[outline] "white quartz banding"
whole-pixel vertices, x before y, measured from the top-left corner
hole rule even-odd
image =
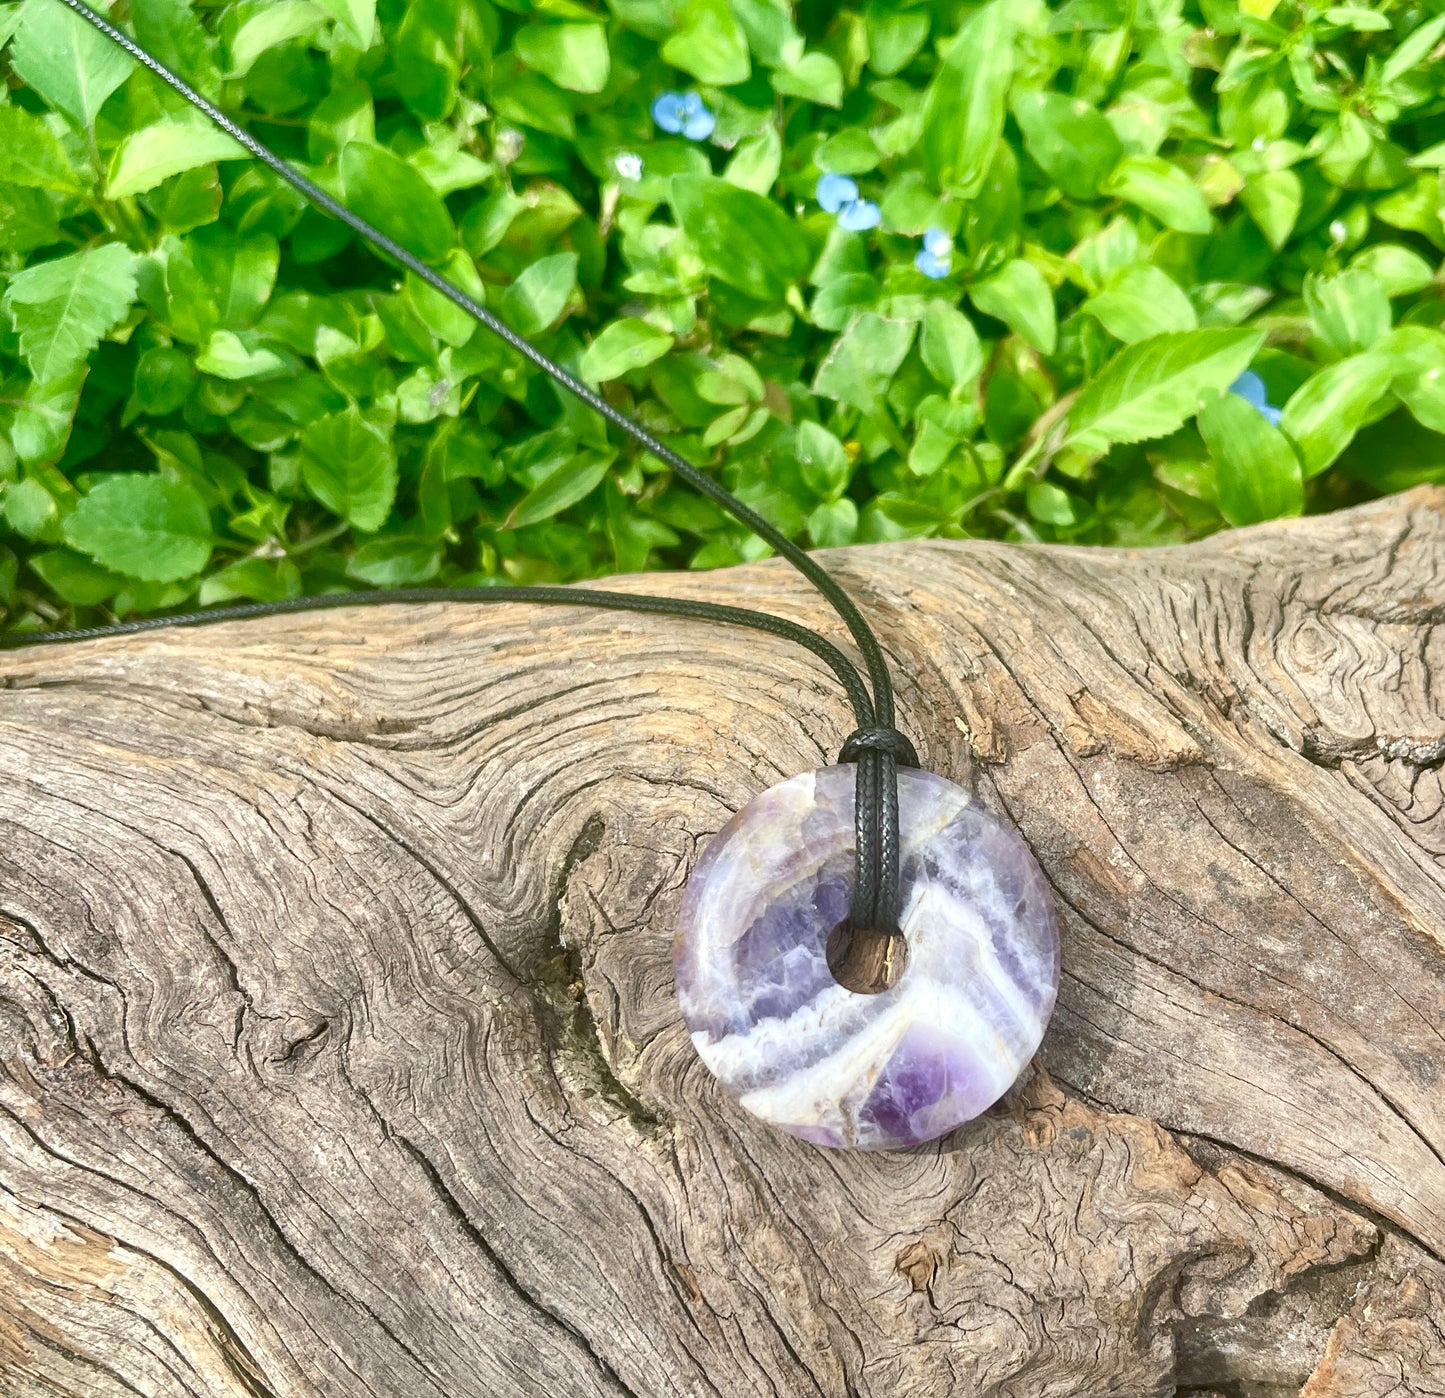
[[[901,927],[908,944],[908,962],[897,984],[877,996],[853,993],[835,982],[825,962],[827,937],[848,913],[853,879],[854,767],[842,764],[790,779],[759,795],[714,838],[690,879],[681,911],[675,958],[679,1002],[698,1054],[745,1108],[782,1129],[822,1145],[892,1149],[935,1138],[979,1114],[1009,1088],[1037,1049],[1056,1000],[1060,947],[1051,900],[1041,871],[1021,838],[964,790],[928,772],[905,768],[899,772],[902,906]]]

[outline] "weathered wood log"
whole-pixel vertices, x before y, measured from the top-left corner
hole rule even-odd
[[[685,876],[709,835],[763,786],[828,761],[852,724],[831,676],[785,641],[672,619],[515,607],[386,607],[31,649],[0,658],[0,1393],[38,1395],[864,1395],[1131,1398],[1179,1392],[1328,1398],[1445,1393],[1445,789],[1445,492],[1423,491],[1330,517],[1270,525],[1178,549],[1121,552],[928,542],[836,552],[828,561],[876,623],[899,667],[902,721],[929,765],[1008,813],[1036,849],[1063,910],[1065,983],[1036,1073],[981,1121],[912,1154],[823,1153],[758,1125],[722,1096],[695,1059],[671,998],[670,927]],[[831,628],[827,612],[788,569],[768,562],[722,575],[614,580],[611,586],[738,600]]]

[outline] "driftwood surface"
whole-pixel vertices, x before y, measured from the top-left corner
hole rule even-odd
[[[986,1118],[929,1147],[891,1156],[824,1152],[770,1131],[729,1103],[696,1059],[672,999],[671,930],[683,882],[708,837],[764,786],[829,761],[852,724],[834,680],[809,654],[774,638],[676,619],[529,607],[393,606],[28,649],[0,660],[0,1395],[488,1396],[751,1395],[1374,1398],[1445,1394],[1445,493],[1425,490],[1332,516],[1264,526],[1181,548],[1125,552],[923,541],[834,552],[826,559],[874,621],[898,669],[902,721],[927,763],[1007,814],[1035,848],[1062,908],[1065,974],[1059,1009],[1034,1071]],[[742,602],[837,631],[825,608],[787,567],[771,562],[707,576],[616,579],[609,586]]]

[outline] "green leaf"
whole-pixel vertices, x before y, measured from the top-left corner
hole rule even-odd
[[[214,162],[246,158],[249,153],[229,136],[199,115],[185,114],[166,118],[127,135],[112,155],[106,179],[106,197],[117,199],[148,191],[175,174]]]
[[[137,39],[146,49],[175,71],[205,96],[214,97],[219,94],[220,74],[216,58],[217,40],[203,26],[189,0],[131,0],[131,16]]]
[[[215,165],[206,165],[183,173],[168,180],[145,197],[144,206],[161,228],[179,235],[216,220],[225,194]]]
[[[1279,425],[1300,452],[1306,478],[1319,474],[1339,457],[1389,387],[1395,370],[1389,356],[1364,352],[1315,372],[1286,402]]]
[[[1417,154],[1410,157],[1408,164],[1414,169],[1436,169],[1445,168],[1445,140],[1433,144]]]
[[[1288,440],[1252,405],[1234,393],[1224,393],[1199,412],[1198,425],[1217,467],[1216,482],[1218,505],[1226,520],[1235,526],[1303,513],[1304,499],[1300,462]]]
[[[454,378],[423,366],[398,385],[396,392],[397,411],[401,421],[411,424],[431,422],[444,415],[456,417],[461,409],[461,388]]]
[[[1394,369],[1391,389],[1420,424],[1445,435],[1445,334],[1434,328],[1410,325],[1400,327],[1377,346],[1377,352],[1389,357]]]
[[[357,548],[348,561],[346,571],[348,576],[378,587],[395,587],[421,584],[435,578],[441,568],[442,548],[433,540],[404,536],[396,536],[368,541]]]
[[[1359,114],[1351,110],[1340,112],[1338,122],[1324,125],[1311,144],[1315,151],[1317,168],[1330,183],[1343,187],[1369,182],[1368,176],[1380,153],[1375,135]]]
[[[520,71],[514,76],[500,79],[493,85],[492,100],[497,113],[509,121],[571,142],[576,138],[576,126],[572,100],[553,84],[529,71]]]
[[[476,332],[478,322],[472,315],[412,272],[408,272],[406,280],[407,293],[422,322],[444,342],[456,347],[466,344]],[[442,262],[439,269],[448,279],[481,305],[487,303],[486,290],[471,258],[463,248],[455,248]]]
[[[90,559],[66,549],[52,549],[31,556],[27,561],[29,566],[63,601],[76,606],[95,606],[115,595],[126,583],[124,576],[102,567]]]
[[[829,280],[815,297],[809,311],[811,322],[820,328],[833,331],[841,330],[859,311],[873,308],[878,300],[881,289],[877,281],[867,274],[855,274]]]
[[[10,0],[10,3],[0,4],[0,49],[7,45],[24,14],[24,0]]]
[[[661,54],[664,61],[692,75],[702,82],[722,86],[745,82],[751,74],[747,40],[726,0],[684,0],[677,13],[676,30],[662,45]]]
[[[921,424],[911,444],[908,457],[908,469],[919,477],[932,475],[952,457],[959,444],[958,436],[944,430],[939,424],[930,419],[924,419]]]
[[[3,498],[5,518],[10,527],[23,538],[34,540],[53,539],[60,520],[59,509],[55,498],[38,479],[28,476],[20,481],[7,483]]]
[[[792,20],[792,6],[789,0],[729,0],[730,8],[742,27],[752,52],[766,66],[779,66],[802,50],[804,42]],[[618,0],[612,7],[621,16],[623,5],[638,4],[639,0]],[[662,30],[656,37],[666,37],[667,27],[665,19]],[[640,0],[645,5],[653,0]]]
[[[1165,436],[1177,430],[1208,401],[1226,390],[1251,363],[1264,338],[1262,332],[1245,329],[1221,328],[1161,334],[1122,349],[1081,393],[1070,415],[1067,444],[1082,452],[1101,453],[1114,443],[1131,443]]]
[[[362,531],[373,532],[381,527],[391,509],[397,487],[397,462],[389,438],[353,406],[312,423],[301,435],[302,476],[312,495],[332,512]]]
[[[1069,527],[1077,522],[1077,514],[1073,499],[1064,489],[1049,482],[1039,481],[1029,485],[1026,494],[1026,504],[1030,515],[1039,522],[1059,527]]]
[[[260,558],[246,558],[229,565],[204,579],[197,599],[203,608],[240,597],[260,602],[277,602],[299,596],[301,592],[301,578],[296,564],[290,559],[271,560]]]
[[[608,325],[588,347],[582,358],[580,368],[581,377],[594,384],[617,379],[632,370],[652,363],[666,354],[674,342],[672,335],[640,319],[628,317]]]
[[[563,89],[584,93],[599,93],[606,87],[610,73],[610,58],[605,27],[599,24],[583,23],[528,25],[517,32],[512,43],[518,56],[529,68],[542,74]]]
[[[448,116],[456,105],[461,68],[457,31],[460,8],[455,4],[409,3],[396,29],[391,48],[398,93],[410,111],[422,120],[439,121]],[[494,91],[493,101],[501,96]]]
[[[1365,270],[1374,276],[1390,298],[1412,295],[1423,290],[1435,280],[1435,274],[1429,262],[1416,251],[1398,243],[1381,242],[1363,249],[1353,260],[1352,268]]]
[[[807,526],[813,546],[821,548],[840,547],[852,543],[857,535],[859,520],[858,508],[854,501],[846,497],[821,503],[807,516]]]
[[[765,384],[755,368],[744,357],[728,354],[716,362],[716,366],[695,375],[694,386],[699,395],[708,402],[721,405],[755,404],[761,402],[766,392]]]
[[[184,351],[168,346],[156,346],[145,351],[137,362],[131,397],[136,410],[153,416],[164,416],[179,409],[188,398],[195,381],[191,358]]]
[[[1096,197],[1100,184],[1112,173],[1124,151],[1110,123],[1088,102],[1058,93],[1029,90],[1016,96],[1011,106],[1030,154],[1042,169],[1067,196],[1084,201]]]
[[[867,131],[857,127],[849,127],[821,142],[814,154],[814,160],[820,170],[843,174],[860,174],[875,169],[880,161],[880,152],[874,139]]]
[[[1396,392],[1417,422],[1435,432],[1445,434],[1445,367],[1434,367],[1414,376],[1404,385],[1396,384]]]
[[[1167,227],[1186,233],[1208,233],[1212,225],[1210,211],[1202,193],[1185,172],[1157,156],[1130,155],[1123,158],[1103,185],[1104,192],[1141,208]]]
[[[1251,217],[1274,249],[1278,251],[1284,247],[1293,231],[1303,205],[1303,186],[1299,175],[1291,168],[1263,172],[1247,179],[1240,195],[1241,200]]]
[[[1445,33],[1445,14],[1440,14],[1415,29],[1385,61],[1380,70],[1380,81],[1385,84],[1393,83],[1423,61]]]
[[[375,22],[376,0],[315,0],[319,7],[340,24],[357,47],[362,50],[369,48],[375,33]]]
[[[671,180],[670,197],[678,222],[696,249],[710,275],[760,301],[772,303],[782,300],[789,284],[800,279],[808,272],[809,246],[800,228],[774,201],[711,175],[678,175]]]
[[[237,12],[244,15],[230,40],[231,78],[245,77],[264,54],[294,39],[314,34],[324,22],[325,13],[309,0],[265,0],[262,4],[242,5]]]
[[[782,157],[782,141],[777,129],[770,125],[761,132],[740,142],[725,171],[724,178],[730,183],[767,197],[778,179]]]
[[[577,459],[570,456],[556,467],[516,503],[504,522],[505,528],[520,528],[548,519],[584,499],[603,481],[612,459],[610,455],[592,455]]]
[[[60,236],[55,206],[42,190],[0,182],[0,251],[27,253],[54,242]]]
[[[84,366],[78,366],[64,378],[43,382],[32,382],[25,390],[10,429],[10,441],[19,459],[27,463],[54,461],[60,457],[68,441],[86,373]]]
[[[880,76],[890,76],[904,68],[919,51],[927,37],[930,26],[930,14],[921,10],[897,10],[873,3],[866,11],[866,34],[869,53],[868,64]]]
[[[576,287],[578,257],[576,253],[566,252],[542,258],[528,266],[504,294],[501,307],[503,318],[523,335],[534,334],[551,327],[561,316]]]
[[[772,86],[781,95],[799,97],[818,104],[834,108],[842,106],[844,87],[843,75],[836,61],[826,53],[814,51],[805,54],[795,62],[775,70],[771,77]]]
[[[81,500],[62,525],[65,542],[105,568],[145,581],[168,582],[190,577],[204,569],[213,547],[210,517],[200,494],[189,484],[139,472],[105,476]]]
[[[865,312],[858,315],[835,341],[819,368],[813,384],[813,392],[849,404],[866,413],[877,413],[881,399],[911,346],[915,328],[913,323]]]
[[[263,232],[243,237],[221,223],[197,230],[187,239],[188,250],[197,275],[202,279],[215,306],[218,324],[230,329],[243,329],[254,324],[269,299],[278,274],[279,250],[275,239]]]
[[[17,76],[46,101],[78,125],[88,127],[107,98],[127,79],[134,65],[129,56],[58,0],[27,0],[11,49],[11,64]]]
[[[961,199],[973,199],[981,190],[1004,124],[1007,94],[1013,71],[1013,26],[1005,0],[992,0],[968,19],[946,52],[924,101],[921,148],[925,170],[938,188],[949,190]]]
[[[725,441],[740,440],[737,436],[753,418],[754,410],[748,406],[743,405],[723,413],[710,425],[703,435],[703,446],[710,449]]]
[[[1361,32],[1374,32],[1387,31],[1390,27],[1389,18],[1385,15],[1370,9],[1354,6],[1332,6],[1324,11],[1324,16],[1330,23],[1343,25]]]
[[[851,462],[843,445],[834,434],[818,423],[806,420],[799,425],[796,439],[795,452],[804,482],[812,492],[826,500],[834,499],[847,487],[851,473]]]
[[[960,393],[974,384],[982,372],[985,360],[976,330],[966,315],[948,302],[935,298],[929,302],[923,318],[920,349],[923,362],[930,374],[954,394]]]
[[[1135,264],[1121,269],[1110,276],[1103,290],[1086,300],[1081,309],[1095,316],[1110,334],[1128,344],[1165,332],[1194,330],[1197,325],[1197,316],[1189,299],[1174,281],[1158,267],[1148,264]]]
[[[415,168],[387,148],[355,140],[344,147],[339,163],[344,196],[352,210],[423,260],[433,262],[442,259],[456,242],[455,226],[444,202]]]
[[[105,335],[124,319],[137,295],[135,255],[121,243],[108,243],[62,258],[38,264],[12,276],[2,301],[18,332],[20,349],[36,380],[43,383],[61,379],[80,366]]]
[[[1000,271],[970,288],[970,297],[978,310],[1003,321],[1031,346],[1046,355],[1054,352],[1057,342],[1057,320],[1052,293],[1042,273],[1030,262],[1020,258],[1006,263]]]
[[[1403,188],[1378,200],[1373,207],[1374,216],[1382,222],[1396,228],[1418,232],[1429,238],[1439,238],[1442,225],[1440,214],[1440,177],[1438,173],[1421,173],[1416,179]]]
[[[231,381],[246,380],[268,376],[285,370],[286,364],[278,354],[263,346],[247,345],[234,331],[217,329],[195,360],[195,366],[200,372]]]
[[[0,179],[19,186],[68,193],[79,192],[81,184],[66,155],[63,146],[43,120],[15,105],[0,107]]]
[[[1389,301],[1384,289],[1372,273],[1364,268],[1351,268],[1332,277],[1306,276],[1304,284],[1304,300],[1316,331],[1337,353],[1348,354],[1368,349],[1389,332],[1392,316]]]

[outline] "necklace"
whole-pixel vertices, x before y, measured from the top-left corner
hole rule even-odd
[[[430,601],[522,602],[660,613],[758,629],[802,644],[830,666],[847,694],[857,720],[834,765],[774,785],[745,806],[710,843],[686,885],[674,964],[680,1009],[701,1059],[745,1109],[781,1129],[825,1147],[899,1148],[936,1138],[984,1111],[1013,1084],[1041,1042],[1059,987],[1059,938],[1046,881],[1022,839],[960,787],[920,768],[912,743],[895,726],[891,674],[875,634],[850,597],[817,561],[755,511],[573,375],[471,297],[283,161],[126,34],[78,0],[61,0],[310,201],[458,306],[770,545],[823,595],[849,630],[864,662],[868,683],[841,649],[813,630],[768,614],[721,604],[566,587],[504,587],[409,589],[237,606],[4,641],[6,645],[60,642],[330,607]]]

